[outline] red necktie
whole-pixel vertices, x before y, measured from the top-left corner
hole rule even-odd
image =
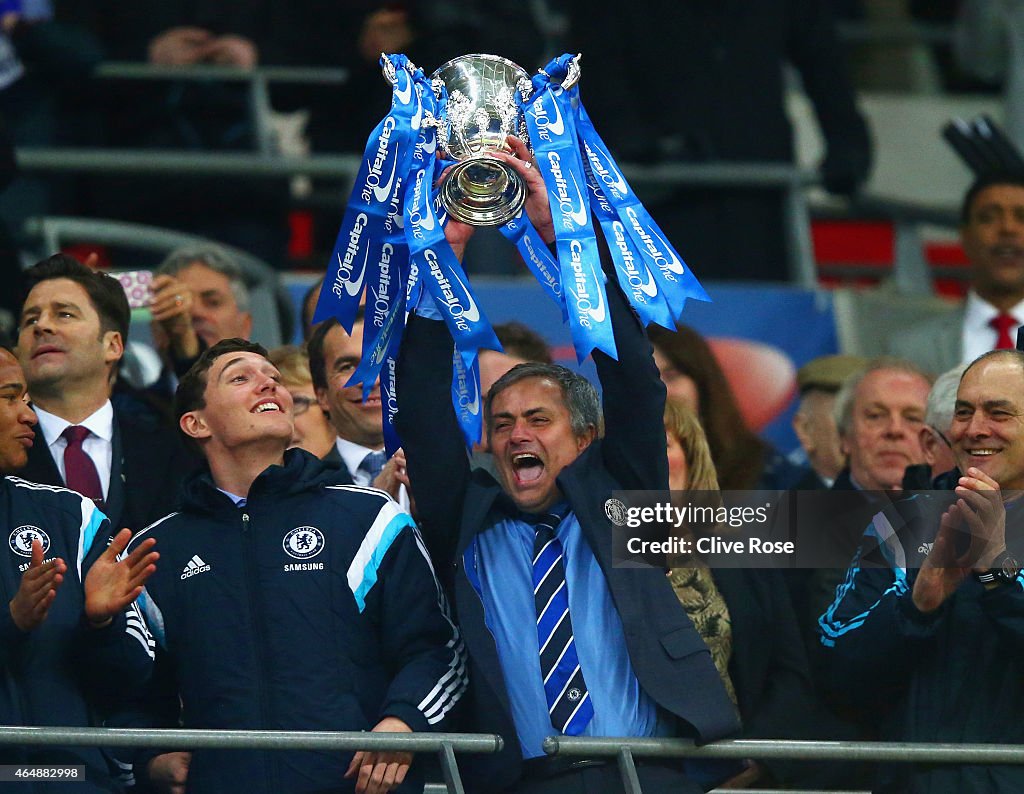
[[[67,445],[64,451],[65,480],[67,487],[91,499],[99,505],[103,504],[103,494],[100,480],[95,464],[83,449],[83,442],[92,432],[84,426],[68,426],[62,435],[67,439]]]
[[[1011,315],[1006,313],[1002,313],[988,321],[990,326],[997,332],[997,341],[994,349],[1000,350],[1007,349],[1015,349],[1015,344],[1010,334],[1010,329],[1017,325],[1017,320]]]

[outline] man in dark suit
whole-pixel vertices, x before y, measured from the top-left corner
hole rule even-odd
[[[401,450],[389,459],[385,455],[379,379],[373,384],[368,397],[364,401],[362,384],[348,386],[348,381],[359,362],[362,350],[364,319],[360,309],[350,335],[334,317],[318,324],[308,343],[309,361],[312,382],[320,407],[327,415],[337,434],[335,445],[323,459],[341,468],[349,476],[351,484],[375,487],[388,492],[406,509],[410,508],[404,454]]]
[[[484,424],[499,477],[471,469],[451,400],[452,339],[444,324],[428,318],[437,308],[421,301],[406,330],[398,369],[399,423],[423,534],[436,566],[446,579],[470,654],[473,729],[504,735],[505,750],[474,763],[474,779],[490,792],[622,791],[617,769],[599,759],[546,758],[541,745],[547,735],[634,736],[677,735],[708,742],[737,730],[737,718],[705,645],[676,598],[663,570],[612,566],[612,492],[622,489],[667,489],[666,441],[663,420],[665,395],[646,335],[610,277],[608,301],[619,359],[593,353],[602,387],[607,434],[597,439],[602,410],[593,385],[563,367],[531,363],[515,367],[490,388]],[[532,191],[527,210],[545,241],[555,239],[545,187],[535,168],[509,157]],[[638,768],[645,791],[700,791],[679,765],[663,762]],[[445,233],[459,257],[472,230],[449,219]]]
[[[58,254],[36,264],[26,272],[29,292],[23,304],[17,351],[39,421],[39,438],[30,451],[28,463],[20,474],[26,479],[45,484],[66,486],[94,499],[116,527],[126,526],[136,531],[171,511],[181,479],[194,465],[173,432],[152,420],[117,410],[109,400],[117,366],[123,354],[131,314],[123,290],[115,279],[86,267],[70,257]]]
[[[959,364],[966,364],[985,352],[995,349],[1012,349],[1019,328],[1024,320],[1024,223],[1021,219],[1024,212],[1024,174],[997,171],[980,175],[965,194],[962,204],[959,230],[962,247],[970,263],[970,285],[965,301],[952,312],[946,312],[890,337],[889,352],[906,359],[933,373],[941,373]]]

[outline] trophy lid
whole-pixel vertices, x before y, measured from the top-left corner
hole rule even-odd
[[[455,78],[457,82],[461,82],[470,76],[482,73],[487,74],[493,78],[500,74],[509,74],[511,79],[506,78],[513,86],[521,79],[529,80],[529,75],[523,67],[508,59],[496,55],[480,53],[462,55],[452,59],[443,64],[432,73],[431,79],[440,78],[447,84],[450,79]]]

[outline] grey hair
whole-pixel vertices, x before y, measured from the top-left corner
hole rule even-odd
[[[535,362],[528,362],[513,367],[494,383],[488,392],[486,403],[485,418],[488,442],[490,442],[493,425],[491,407],[495,398],[500,392],[517,383],[529,378],[545,378],[557,384],[561,391],[564,403],[569,412],[572,432],[578,437],[582,436],[591,428],[600,434],[602,423],[602,415],[599,397],[595,387],[584,377],[560,365]]]
[[[968,364],[961,364],[946,371],[936,378],[929,393],[925,416],[925,423],[945,436],[948,432],[953,420],[957,390],[963,374],[967,368]]]
[[[237,260],[221,247],[209,243],[183,246],[171,251],[156,269],[156,273],[175,276],[183,270],[194,264],[200,264],[215,272],[225,276],[228,280],[239,311],[245,312],[249,310],[250,302],[249,289],[242,269]]]
[[[931,386],[934,379],[929,373],[907,360],[891,356],[882,356],[873,359],[862,369],[849,376],[844,382],[837,395],[833,411],[838,432],[840,437],[844,437],[850,429],[852,422],[854,400],[858,387],[868,374],[882,370],[892,370],[920,377]]]

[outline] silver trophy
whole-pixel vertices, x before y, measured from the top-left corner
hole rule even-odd
[[[508,59],[488,54],[469,54],[449,61],[437,69],[430,78],[436,95],[440,100],[442,84],[448,93],[440,119],[425,117],[422,124],[437,127],[437,143],[446,159],[459,161],[444,176],[439,186],[440,200],[448,215],[466,224],[477,226],[500,226],[518,214],[525,204],[528,192],[525,183],[514,169],[488,154],[495,151],[511,152],[505,138],[511,134],[520,138],[529,148],[530,142],[525,120],[516,100],[516,91],[528,98],[532,90],[529,76],[523,68]],[[571,62],[563,88],[571,88],[580,79],[579,54]],[[394,85],[394,68],[382,53],[384,76]]]
[[[444,177],[439,186],[440,199],[447,213],[458,221],[475,226],[500,226],[519,213],[525,203],[528,191],[522,179],[511,167],[488,155],[493,151],[510,151],[505,138],[510,134],[516,135],[529,145],[526,123],[516,101],[515,91],[529,87],[529,76],[525,70],[511,61],[494,55],[472,54],[453,59],[436,70],[430,79],[443,83],[447,90],[447,99],[438,128],[438,144],[445,158],[459,161]]]

